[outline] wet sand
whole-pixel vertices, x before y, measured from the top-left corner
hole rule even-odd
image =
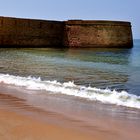
[[[38,121],[32,118],[28,117],[24,115],[20,115],[14,112],[11,112],[4,109],[0,109],[0,139],[3,140],[66,140],[64,139],[71,140],[94,140],[94,139],[98,140],[98,138],[94,137],[90,136],[92,135],[82,133],[71,129],[65,128],[55,125],[50,124],[45,122],[45,123]]]
[[[47,96],[44,102],[52,102],[49,104],[44,104],[46,109],[46,110],[36,107],[40,104],[37,104],[39,101],[35,99],[32,95],[21,94],[17,89],[12,90],[4,87],[0,89],[0,140],[65,140],[63,139],[72,140],[113,140],[139,140],[140,136],[139,132],[140,128],[139,114],[135,115],[136,119],[133,118],[131,119],[128,118],[128,115],[124,116],[125,114],[118,119],[112,116],[107,116],[108,113],[104,112],[105,111],[100,108],[99,104],[93,104],[97,107],[93,110],[88,110],[89,108],[84,109],[84,105],[78,107],[81,101],[76,100],[76,105],[72,98],[65,101],[62,97]],[[55,106],[54,107],[53,113],[49,110],[51,106]],[[35,104],[27,104],[31,102],[30,98],[34,100]],[[71,106],[68,107],[69,103],[67,102],[69,101]],[[77,112],[73,108],[74,105]],[[63,112],[59,112],[62,108]],[[21,98],[16,95],[21,95]],[[37,99],[39,99],[39,97],[37,94]],[[28,98],[29,102],[26,102]],[[66,108],[63,108],[64,104]],[[6,93],[2,91],[8,92]],[[86,106],[89,107],[91,106]]]
[[[52,112],[44,112],[44,111],[24,103],[24,100],[18,98],[10,95],[0,93],[0,140],[66,140],[64,139],[71,140],[100,140],[101,138],[99,134],[99,137],[95,136],[90,133],[84,132],[80,130],[67,126],[67,123],[62,125],[58,124],[54,123],[52,123],[52,120],[45,121],[48,119],[43,119],[44,117],[49,118],[50,113]],[[61,116],[55,115],[55,118],[58,118],[58,122],[61,119],[65,119]]]

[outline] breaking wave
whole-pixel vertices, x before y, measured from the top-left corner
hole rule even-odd
[[[95,87],[89,87],[77,85],[70,81],[71,82],[66,82],[62,83],[55,81],[44,81],[40,79],[42,78],[37,78],[29,76],[30,77],[25,77],[15,76],[7,74],[0,74],[0,83],[8,84],[18,86],[23,87],[29,90],[44,90],[51,94],[63,94],[67,95],[74,96],[87,99],[93,101],[99,101],[103,103],[119,105],[123,106],[136,108],[140,109],[140,96],[132,95],[134,94],[129,94],[128,92],[124,91],[119,92],[115,90],[105,89],[99,89]]]

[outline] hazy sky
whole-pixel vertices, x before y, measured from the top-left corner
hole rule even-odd
[[[54,20],[60,20],[77,19],[100,20],[124,20],[132,22],[132,24],[133,34],[134,38],[140,38],[140,0],[0,0],[0,16],[25,17],[23,18],[36,18]]]

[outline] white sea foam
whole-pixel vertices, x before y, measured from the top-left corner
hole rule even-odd
[[[103,103],[120,105],[123,106],[136,108],[140,109],[140,96],[132,95],[134,94],[129,94],[128,92],[124,91],[119,92],[114,90],[113,91],[109,89],[99,89],[94,87],[90,87],[80,86],[73,83],[75,82],[68,82],[62,83],[55,81],[45,81],[41,80],[41,78],[28,77],[12,76],[14,75],[4,74],[0,74],[0,83],[10,84],[11,85],[20,86],[25,88],[29,90],[43,90],[47,91],[51,94],[62,94],[74,96],[78,97],[83,98],[94,101],[99,101]]]

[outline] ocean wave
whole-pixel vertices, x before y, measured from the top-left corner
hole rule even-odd
[[[74,96],[86,99],[93,101],[99,101],[103,103],[112,104],[123,106],[136,108],[140,109],[140,96],[132,95],[134,94],[129,94],[128,92],[124,91],[119,92],[115,90],[105,89],[101,89],[94,87],[89,87],[77,85],[72,82],[71,81],[62,83],[55,81],[44,81],[40,78],[30,77],[32,76],[26,77],[17,76],[6,74],[0,74],[0,83],[8,84],[18,86],[23,87],[29,90],[42,90],[49,91],[46,93],[55,94],[63,94],[67,95]]]

